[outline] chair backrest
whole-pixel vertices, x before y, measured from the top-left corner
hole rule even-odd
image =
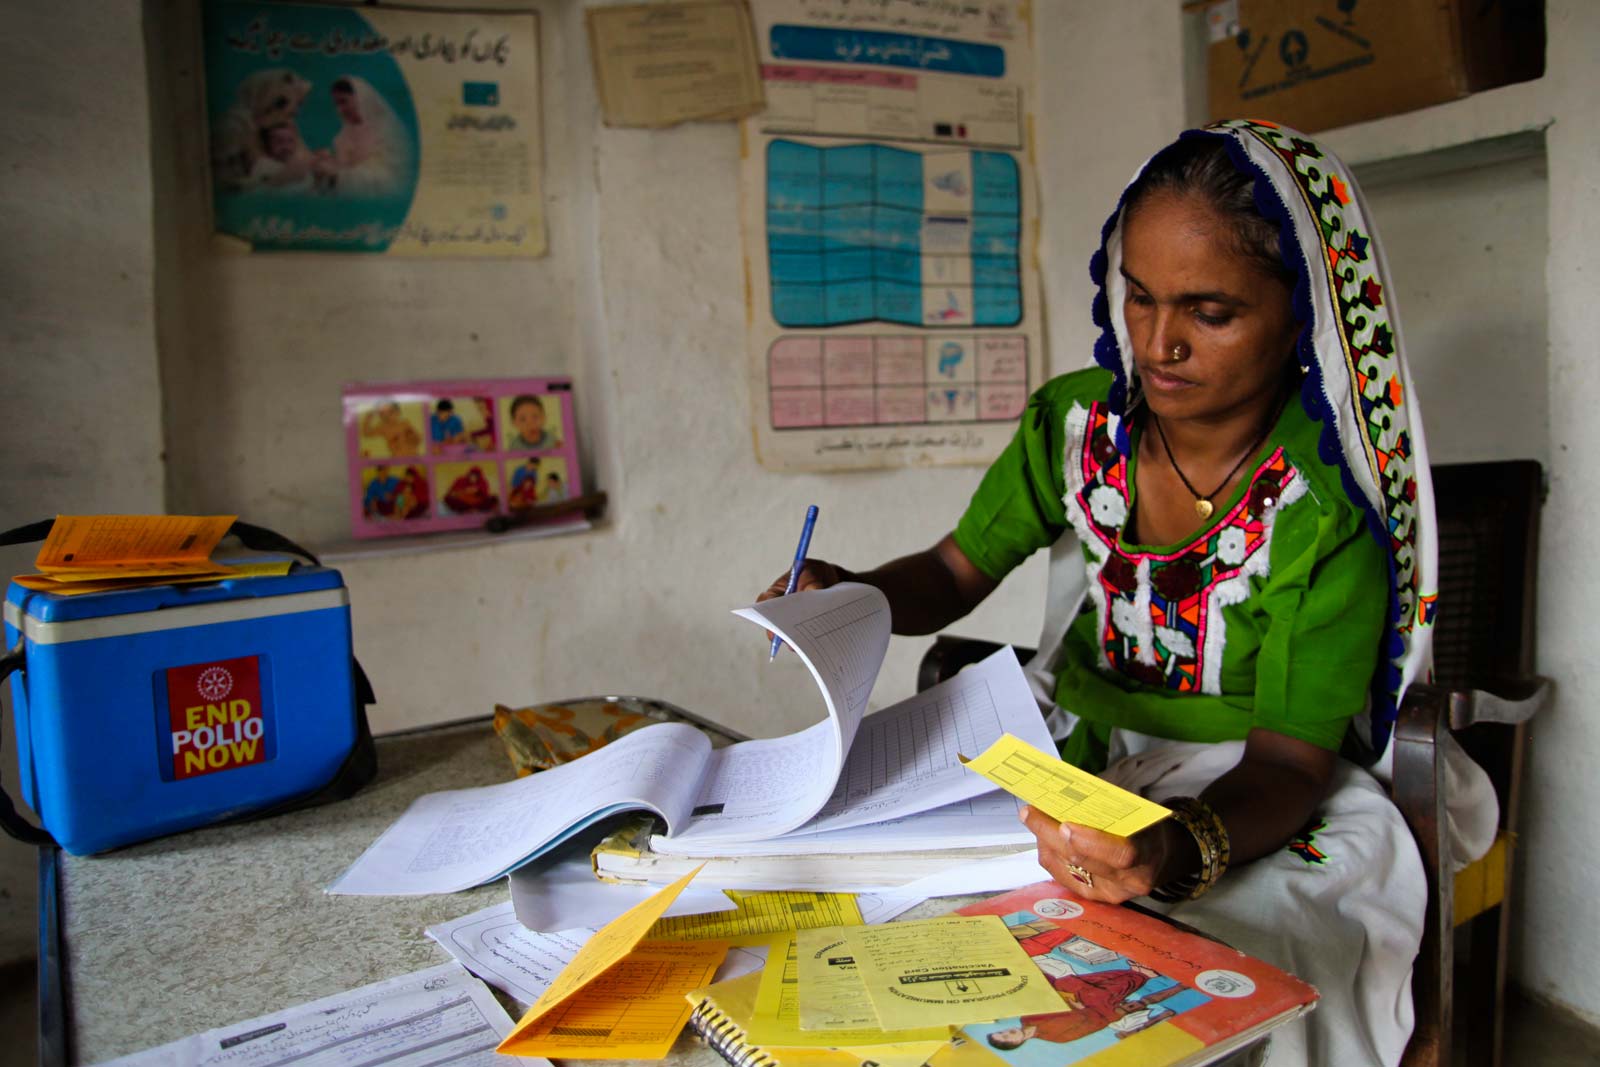
[[[1434,639],[1434,677],[1437,685],[1450,689],[1493,688],[1494,680],[1523,677],[1533,674],[1539,512],[1543,495],[1542,468],[1535,460],[1436,465],[1432,469],[1439,529],[1439,612]]]

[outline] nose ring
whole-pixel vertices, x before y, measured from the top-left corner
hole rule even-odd
[[[1178,342],[1170,346],[1169,353],[1169,362],[1176,363],[1184,361],[1189,356],[1189,348],[1184,342]]]

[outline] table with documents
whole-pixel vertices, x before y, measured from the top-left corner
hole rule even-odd
[[[254,822],[205,828],[87,858],[41,849],[41,1063],[93,1064],[193,1034],[450,962],[424,929],[508,898],[504,881],[464,892],[416,897],[352,897],[322,892],[415,798],[427,792],[505,781],[511,773],[503,748],[485,720],[379,738],[380,776],[351,800]],[[722,1067],[721,1058],[685,1033],[665,1062],[676,1067]],[[929,900],[907,916],[942,914],[961,901]],[[514,1020],[521,1012],[515,1002],[500,997]]]

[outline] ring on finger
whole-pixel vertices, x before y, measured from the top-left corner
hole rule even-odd
[[[1065,864],[1066,869],[1073,878],[1084,885],[1092,887],[1093,883],[1093,878],[1091,873],[1087,869],[1080,865],[1069,862]]]

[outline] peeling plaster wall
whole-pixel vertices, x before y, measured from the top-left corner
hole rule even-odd
[[[63,511],[161,511],[163,498],[160,399],[153,304],[150,145],[145,88],[146,70],[138,4],[66,0],[48,5],[18,5],[7,11],[6,33],[0,40],[0,88],[12,105],[0,111],[0,142],[6,145],[0,183],[0,388],[7,416],[0,426],[0,530]],[[34,955],[34,850],[0,835],[0,961]],[[4,782],[13,791],[17,780],[9,715],[1,716]],[[0,549],[4,575],[31,570],[33,549]],[[75,61],[69,73],[58,66],[69,39]]]

